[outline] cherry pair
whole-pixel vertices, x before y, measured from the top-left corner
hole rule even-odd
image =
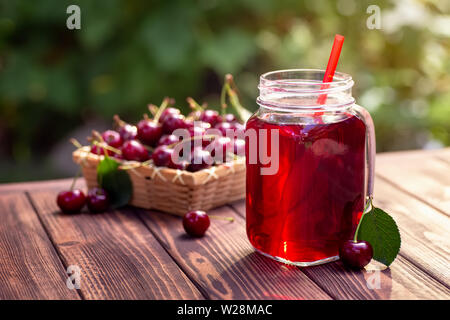
[[[94,188],[89,191],[87,197],[85,195],[80,189],[74,189],[66,191],[62,191],[58,194],[57,199],[57,204],[63,213],[76,213],[81,211],[85,204],[86,204],[90,212],[94,213],[103,212],[107,210],[110,202],[109,197],[105,190],[100,188]]]

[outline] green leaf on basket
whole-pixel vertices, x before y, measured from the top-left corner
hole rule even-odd
[[[100,186],[105,189],[110,197],[111,205],[112,208],[117,208],[128,204],[132,194],[132,184],[130,178],[128,174],[125,170],[119,170],[119,163],[113,159],[107,156],[100,162],[97,168],[97,180]]]
[[[373,249],[373,259],[374,259],[388,266],[394,261],[400,249],[401,241],[399,230],[395,222],[391,216],[384,211],[378,208],[372,206],[372,210],[366,213],[362,216],[357,237],[358,240],[363,240],[369,242]]]

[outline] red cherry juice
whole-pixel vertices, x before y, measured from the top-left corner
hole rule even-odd
[[[247,234],[252,245],[261,252],[293,262],[312,262],[337,256],[340,241],[352,238],[363,209],[364,202],[365,148],[366,127],[363,121],[353,114],[345,113],[341,119],[332,123],[324,123],[321,116],[313,117],[305,124],[288,124],[272,123],[267,119],[254,116],[247,122],[246,129],[268,129],[268,149],[270,153],[270,129],[279,129],[279,169],[275,175],[261,175],[260,170],[263,166],[258,159],[256,164],[249,164],[249,143],[257,143],[247,141],[247,177],[246,214]]]

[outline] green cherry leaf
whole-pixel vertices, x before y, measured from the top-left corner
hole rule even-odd
[[[360,224],[357,239],[366,241],[370,243],[373,249],[373,259],[374,259],[388,266],[394,261],[400,249],[401,243],[400,232],[393,218],[383,210],[372,206],[372,210],[363,215]]]
[[[127,172],[123,170],[118,169],[120,164],[116,161],[107,156],[100,162],[97,168],[97,180],[100,186],[107,192],[110,197],[111,207],[116,208],[123,206],[127,204],[131,198],[132,192],[132,184],[129,176]]]

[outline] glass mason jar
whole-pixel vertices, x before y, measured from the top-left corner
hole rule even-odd
[[[275,71],[264,74],[260,77],[258,104],[261,108],[246,122],[246,225],[248,238],[257,251],[276,260],[300,266],[309,266],[337,260],[340,241],[352,239],[363,210],[367,198],[372,196],[374,171],[375,139],[373,122],[367,110],[355,104],[351,91],[354,83],[350,75],[336,72],[332,82],[323,84],[324,70],[299,69]]]

